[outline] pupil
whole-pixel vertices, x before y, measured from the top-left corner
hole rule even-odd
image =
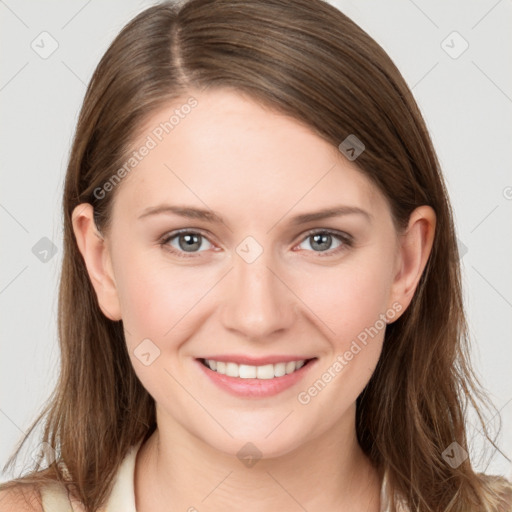
[[[313,249],[324,250],[329,249],[332,239],[331,235],[327,234],[317,234],[313,235],[313,243],[311,244]]]
[[[179,236],[179,244],[181,249],[188,252],[192,252],[200,247],[201,243],[200,240],[200,236],[195,234],[188,234]]]

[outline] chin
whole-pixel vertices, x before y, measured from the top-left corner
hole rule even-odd
[[[309,441],[304,437],[305,425],[297,425],[302,432],[294,431],[284,425],[288,420],[287,418],[281,425],[277,422],[268,423],[264,422],[254,425],[249,428],[233,428],[233,424],[228,430],[233,437],[228,436],[227,434],[218,436],[214,439],[202,439],[213,449],[238,458],[243,463],[247,460],[253,460],[277,458],[291,453]]]

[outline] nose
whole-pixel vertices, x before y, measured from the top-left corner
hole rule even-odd
[[[286,280],[280,275],[268,254],[264,252],[255,262],[248,263],[236,255],[234,267],[228,278],[229,285],[226,291],[226,297],[221,314],[222,321],[225,328],[240,336],[252,341],[274,340],[277,333],[283,333],[296,322],[297,305],[295,296],[285,284]]]

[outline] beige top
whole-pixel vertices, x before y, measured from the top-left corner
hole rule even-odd
[[[110,495],[105,506],[101,508],[101,512],[136,512],[134,486],[134,474],[136,457],[139,449],[143,441],[132,447],[122,462],[116,475],[114,484]],[[57,483],[51,486],[47,486],[42,492],[42,502],[44,512],[80,512],[76,505],[74,506],[68,496],[68,492],[63,485]],[[388,494],[386,488],[386,476],[384,476],[381,491],[381,505],[380,512],[389,512]]]

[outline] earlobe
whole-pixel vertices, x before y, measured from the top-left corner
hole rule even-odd
[[[94,213],[93,207],[88,203],[82,203],[75,208],[72,215],[72,223],[75,236],[79,250],[84,260],[90,280],[95,290],[100,308],[106,317],[116,322],[121,319],[120,305],[111,264],[111,260],[108,248],[105,239],[98,230],[95,224],[93,215]]]
[[[435,231],[436,221],[436,216],[434,210],[429,206],[424,205],[417,208],[411,213],[408,225],[404,233],[399,236],[398,259],[398,270],[396,273],[392,287],[392,296],[394,301],[400,303],[405,311],[411,301],[427,262],[432,249]]]

